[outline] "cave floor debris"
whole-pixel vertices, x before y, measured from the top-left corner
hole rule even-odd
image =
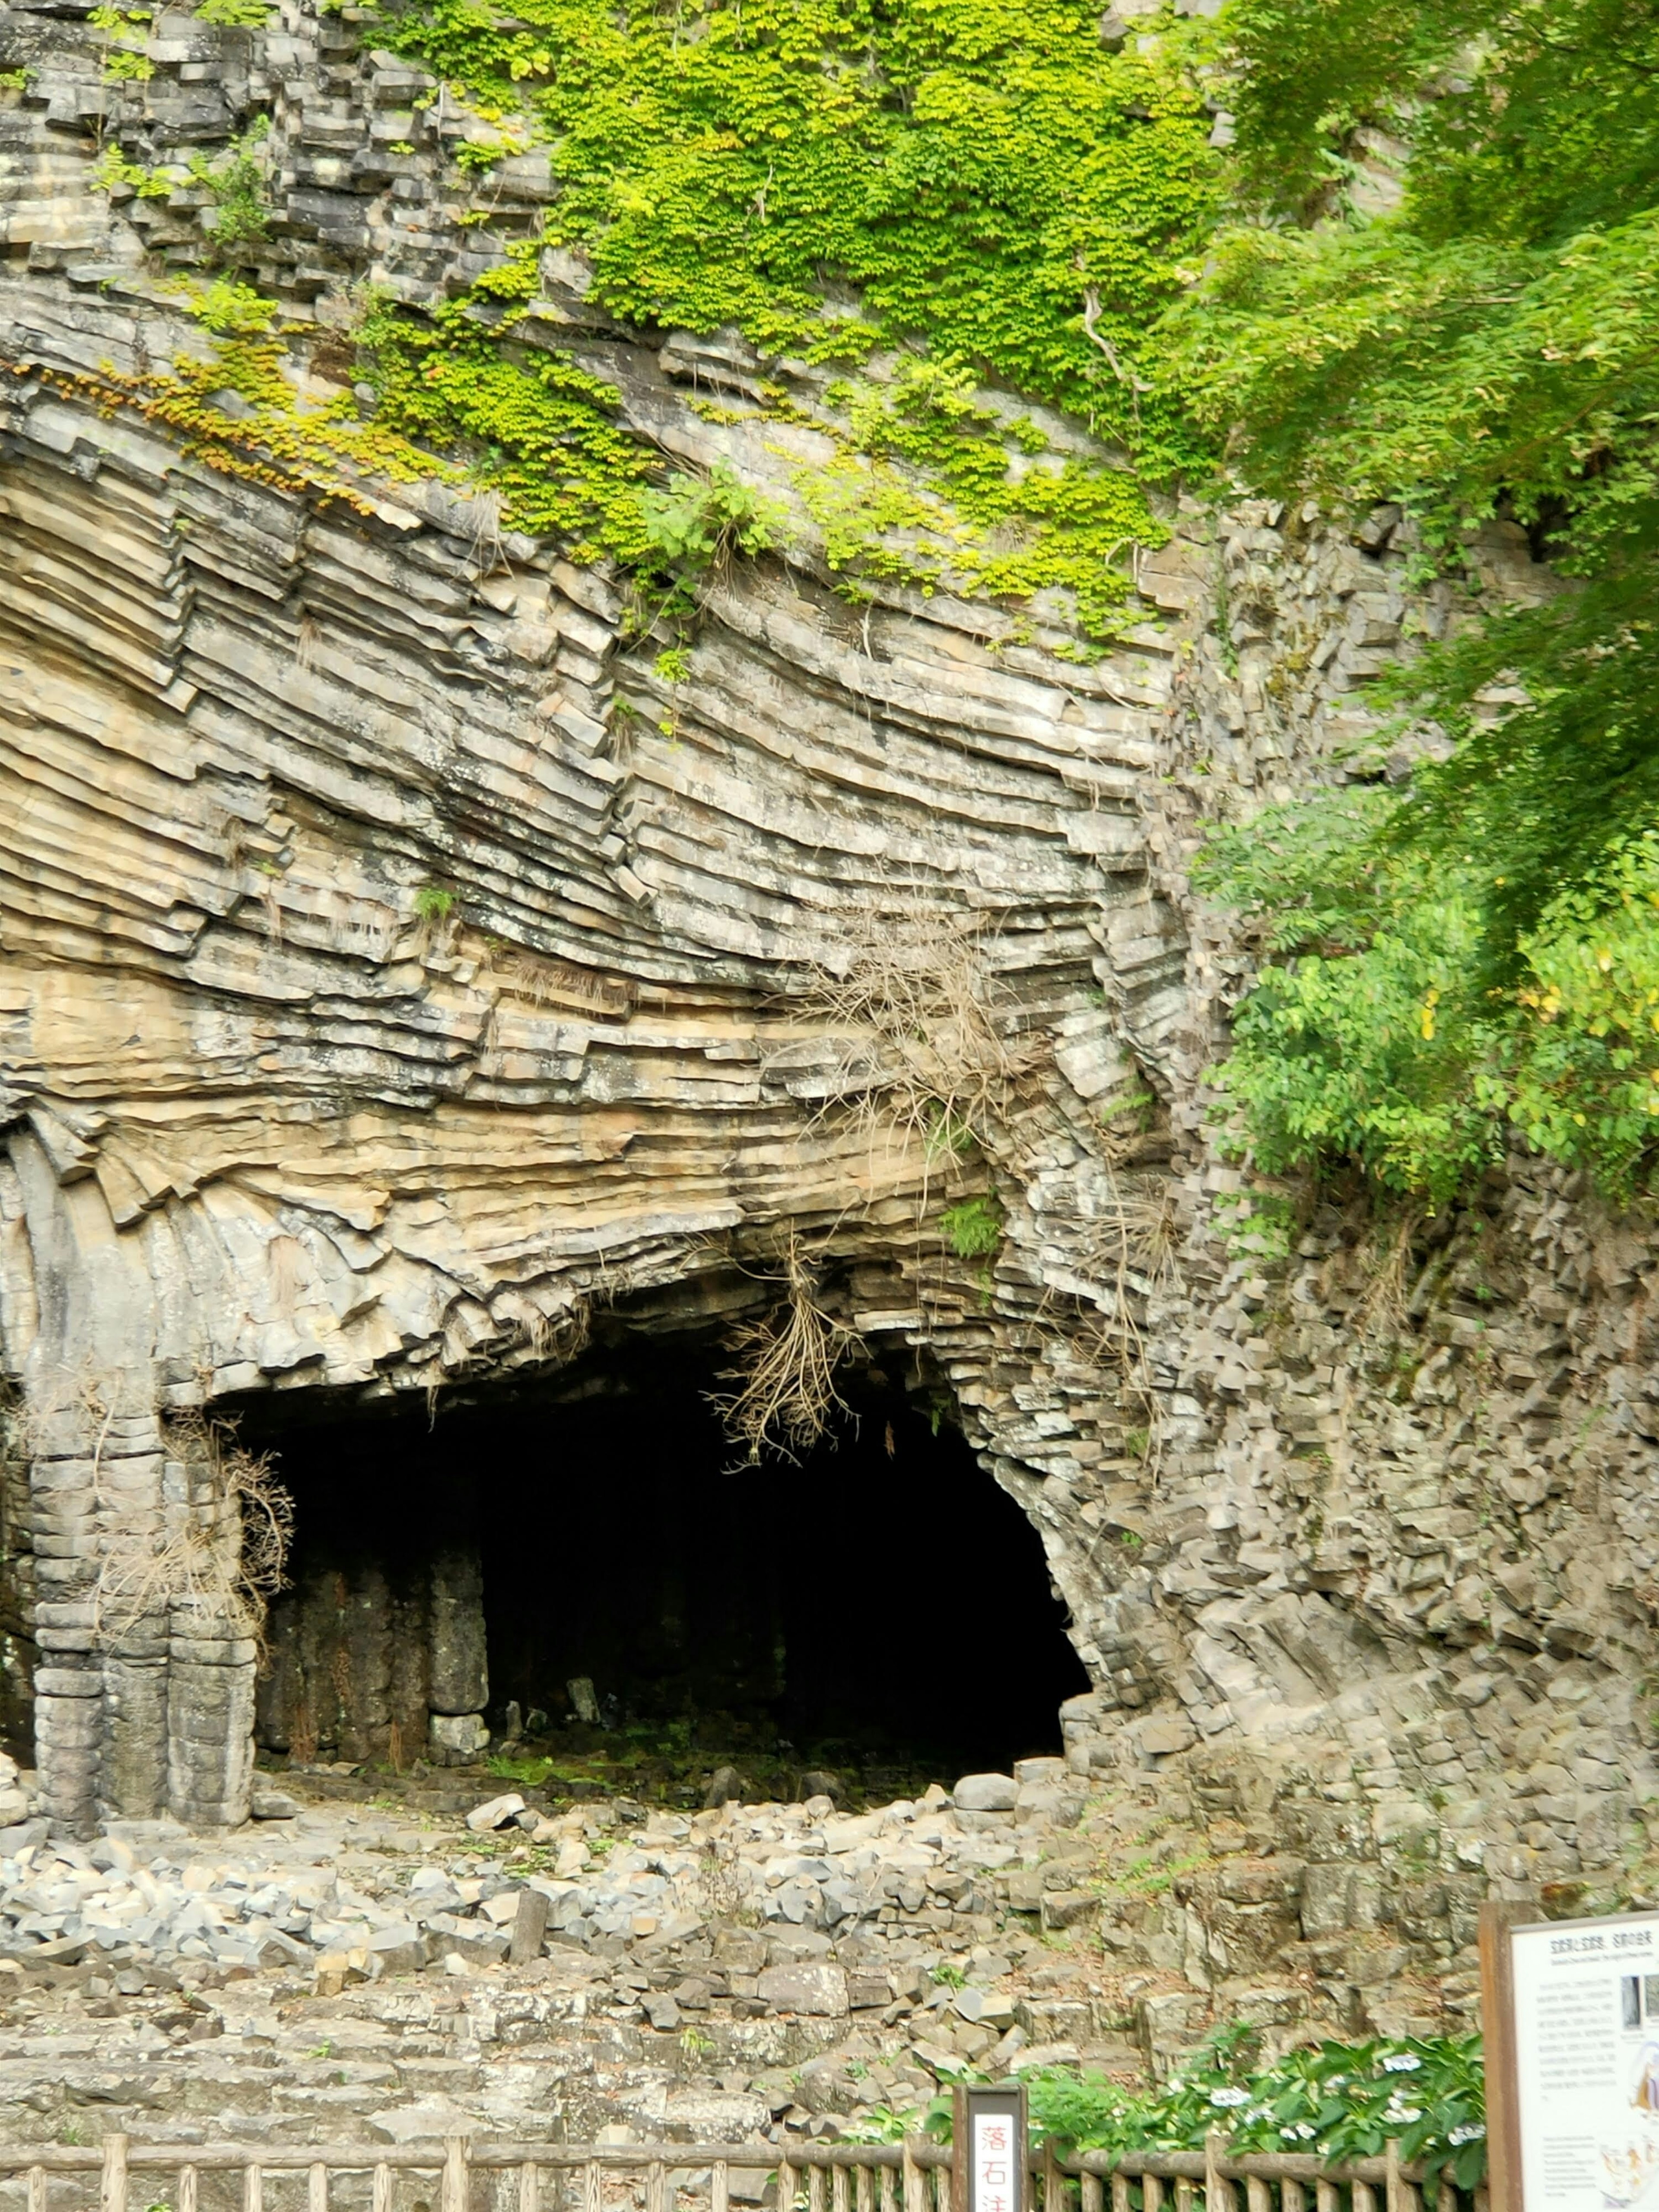
[[[167,1823],[118,1822],[88,1846],[39,1839],[0,1862],[0,2123],[15,2141],[123,2130],[151,2138],[294,2140],[321,2129],[392,2142],[471,2131],[579,2140],[608,2127],[676,2140],[831,2134],[926,2102],[963,2067],[1082,2057],[1133,2080],[1142,2054],[1116,2027],[1122,1992],[1107,1988],[1099,1946],[1006,1905],[1007,1875],[1042,1877],[1058,1846],[1088,1847],[1040,1803],[1056,1786],[1046,1772],[1016,1810],[955,1811],[942,1790],[864,1814],[840,1815],[828,1801],[623,1816],[613,1803],[585,1805],[540,1824],[544,1840],[393,1803],[344,1804],[289,1778],[297,1810],[212,1840]],[[547,1899],[550,1921],[539,1956],[511,1964],[512,1933],[526,1888]],[[515,1802],[498,1777],[453,1776],[472,1800]]]

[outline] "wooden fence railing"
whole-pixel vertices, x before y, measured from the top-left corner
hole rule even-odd
[[[455,2137],[428,2144],[141,2143],[115,2134],[98,2146],[0,2146],[0,2204],[35,2212],[81,2212],[96,2176],[98,2212],[300,2212],[301,2176],[306,2212],[478,2212],[481,2198],[495,2212],[732,2212],[733,2173],[751,2177],[741,2200],[758,2203],[753,2176],[776,2177],[775,2212],[952,2212],[952,2149],[916,2136],[898,2144],[513,2144]],[[1383,2157],[1328,2165],[1308,2154],[1228,2154],[1218,2135],[1203,2152],[1057,2154],[1051,2145],[1030,2150],[1033,2212],[1486,2212],[1484,2190],[1470,2203],[1443,2181],[1426,2208],[1421,2170],[1401,2164],[1393,2143]],[[436,2206],[399,2182],[429,2176],[437,2181]]]

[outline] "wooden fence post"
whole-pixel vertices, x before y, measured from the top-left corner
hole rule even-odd
[[[928,2212],[924,2171],[915,2154],[915,2139],[907,2135],[902,2143],[903,2212]]]
[[[127,2136],[124,2134],[114,2134],[104,2138],[100,2191],[100,2212],[127,2212],[128,2194]]]
[[[1487,2193],[1490,2212],[1522,2212],[1519,2136],[1518,2057],[1516,2045],[1512,1953],[1507,1929],[1522,1916],[1522,1908],[1510,1900],[1487,1900],[1480,1908],[1478,1934],[1480,1967],[1488,2163]]]
[[[467,2139],[463,2136],[452,2136],[446,2139],[446,2153],[441,2181],[441,2212],[467,2212]]]

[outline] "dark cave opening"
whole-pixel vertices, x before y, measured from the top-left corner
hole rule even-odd
[[[750,1794],[775,1795],[814,1767],[842,1775],[855,1795],[891,1794],[1058,1748],[1057,1705],[1086,1686],[1035,1528],[932,1400],[897,1384],[879,1364],[859,1370],[844,1385],[853,1415],[800,1463],[738,1467],[708,1399],[719,1350],[684,1339],[630,1335],[538,1391],[481,1393],[472,1404],[279,1425],[280,1402],[247,1408],[242,1441],[273,1453],[296,1507],[290,1589],[275,1605],[259,1725],[263,1747],[296,1759],[459,1759],[483,1753],[486,1722],[496,1752],[514,1722],[574,1794],[602,1780],[683,1799],[717,1763],[735,1763]],[[485,1722],[447,1718],[480,1705]]]

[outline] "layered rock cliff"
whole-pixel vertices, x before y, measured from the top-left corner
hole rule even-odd
[[[1397,642],[1409,603],[1389,520],[1188,511],[1136,569],[1145,613],[1099,658],[1081,652],[1062,606],[1010,609],[878,581],[849,605],[811,532],[709,574],[682,656],[640,626],[623,575],[512,532],[447,469],[376,475],[362,447],[320,471],[249,431],[187,274],[204,270],[202,188],[140,189],[161,156],[220,147],[258,115],[270,220],[257,263],[296,404],[348,400],[354,287],[422,305],[467,284],[496,252],[439,187],[431,89],[354,19],[289,5],[264,33],[162,15],[148,32],[149,77],[119,83],[78,6],[0,11],[1,223],[0,672],[5,750],[0,846],[0,1345],[15,1395],[6,1493],[10,1680],[32,1709],[47,1802],[71,1830],[110,1808],[229,1822],[246,1803],[256,1652],[218,1601],[240,1510],[202,1415],[257,1392],[335,1393],[341,1406],[556,1375],[593,1335],[715,1328],[792,1306],[944,1391],[984,1464],[1036,1521],[1095,1690],[1066,1712],[1069,1759],[1107,1788],[1143,1784],[1291,1850],[1305,1940],[1390,1927],[1401,1963],[1452,1967],[1487,1883],[1614,1876],[1641,1852],[1653,1577],[1647,1236],[1526,1163],[1455,1217],[1381,1225],[1329,1198],[1257,1193],[1211,1148],[1202,1084],[1248,958],[1185,879],[1202,816],[1293,792],[1371,726],[1357,695]],[[546,255],[532,325],[617,387],[623,422],[678,464],[728,463],[781,501],[816,455],[811,375],[719,337],[621,328],[591,307],[575,258]],[[496,234],[526,228],[551,186],[534,155],[498,166]],[[985,1194],[996,1250],[963,1258],[941,1213]],[[759,376],[794,377],[801,423],[783,429],[747,404]],[[1510,589],[1538,581],[1500,532],[1490,559]]]

